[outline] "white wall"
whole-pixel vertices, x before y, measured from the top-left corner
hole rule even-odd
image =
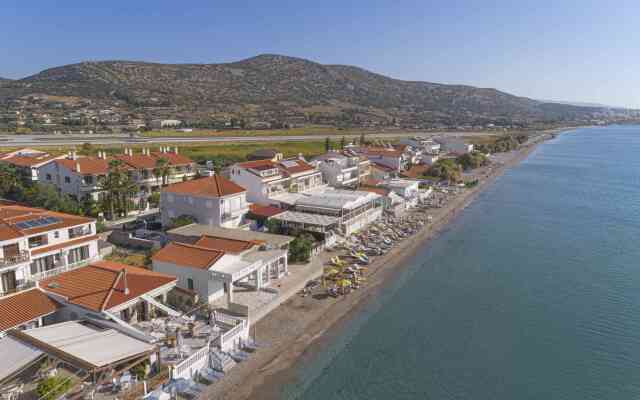
[[[188,283],[188,279],[192,279],[194,284],[193,290],[196,292],[201,300],[211,302],[224,295],[224,290],[222,282],[211,280],[209,271],[201,269],[180,266],[170,263],[158,261],[153,261],[153,270],[159,272],[174,276],[176,276],[177,280],[176,286],[189,290]]]
[[[222,226],[231,228],[238,227],[243,220],[244,215],[248,210],[248,206],[246,193],[241,193],[217,198],[182,195],[166,192],[162,192],[160,202],[160,211],[163,225],[167,226],[173,218],[183,215],[189,215],[195,217],[198,223],[211,226]],[[221,216],[226,213],[231,214],[233,218],[223,222]]]

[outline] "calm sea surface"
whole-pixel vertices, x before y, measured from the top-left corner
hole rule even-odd
[[[539,146],[524,163],[509,171],[478,198],[446,232],[408,261],[408,269],[357,316],[343,325],[325,348],[311,359],[302,360],[296,368],[297,380],[284,388],[283,400],[345,399],[506,399],[577,399],[640,399],[640,127],[610,127],[577,130]]]

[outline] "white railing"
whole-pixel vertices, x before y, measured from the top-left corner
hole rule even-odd
[[[171,379],[178,379],[182,378],[189,379],[198,371],[209,364],[209,354],[210,350],[208,345],[205,345],[194,353],[189,357],[172,368],[171,375]]]
[[[65,272],[73,270],[88,264],[91,260],[84,260],[77,262],[60,267],[49,270],[43,271],[37,273],[33,273],[26,279],[33,282],[37,281],[58,275]]]
[[[28,251],[21,251],[17,254],[16,255],[3,258],[0,258],[0,268],[11,266],[25,262],[29,261],[30,259],[30,255]]]
[[[224,352],[228,348],[227,343],[231,342],[232,344],[238,336],[242,334],[246,327],[246,322],[243,318],[242,320],[238,319],[233,320],[240,322],[231,329],[221,335],[220,340],[220,347]]]

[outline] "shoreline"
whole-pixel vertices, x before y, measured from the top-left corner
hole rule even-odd
[[[310,297],[293,296],[255,325],[256,341],[269,343],[253,354],[250,359],[237,365],[221,380],[207,389],[202,397],[226,400],[259,399],[281,399],[283,386],[296,378],[294,368],[298,361],[305,357],[311,357],[322,348],[333,332],[346,322],[395,276],[404,270],[404,261],[414,256],[416,252],[447,229],[452,221],[504,172],[522,162],[541,143],[560,133],[547,131],[540,135],[538,140],[510,153],[505,153],[508,158],[498,165],[480,168],[476,177],[480,179],[479,184],[450,199],[446,205],[439,209],[431,209],[428,213],[433,216],[433,221],[412,237],[400,243],[385,255],[376,258],[372,264],[364,287],[346,296],[321,300]],[[323,263],[336,253],[325,252],[317,262]]]

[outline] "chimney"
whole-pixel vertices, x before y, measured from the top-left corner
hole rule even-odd
[[[129,291],[127,279],[127,273],[126,269],[122,269],[122,277],[124,289],[124,294],[128,296],[130,291]]]
[[[76,162],[76,171],[77,173],[81,173],[81,167],[79,162]]]

